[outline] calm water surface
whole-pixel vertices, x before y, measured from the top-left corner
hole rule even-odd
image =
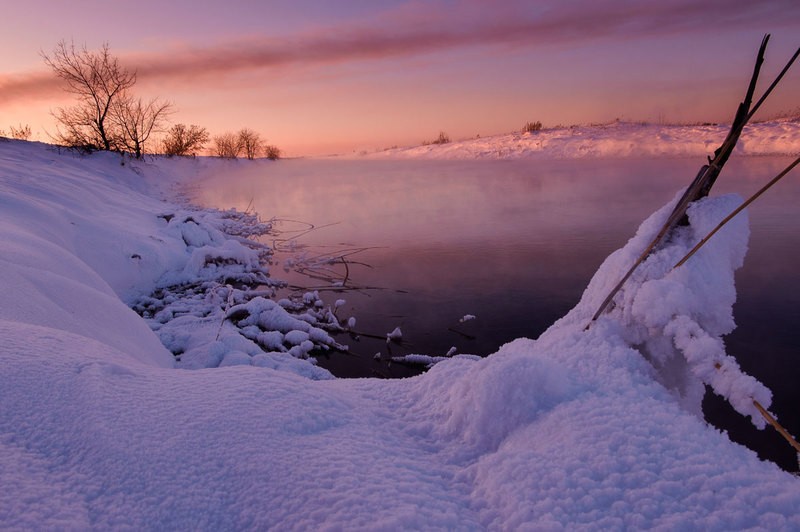
[[[356,316],[360,340],[342,339],[356,356],[336,354],[319,361],[338,376],[407,376],[417,370],[385,362],[390,356],[412,353],[443,355],[453,346],[461,353],[487,355],[515,337],[535,338],[576,304],[599,263],[631,237],[641,221],[691,181],[702,161],[696,159],[622,160],[623,159],[542,161],[389,161],[289,160],[272,163],[232,161],[224,175],[202,175],[192,195],[196,203],[223,208],[254,208],[263,216],[287,220],[276,225],[283,238],[292,238],[295,251],[277,255],[278,262],[304,251],[309,256],[359,250],[348,257],[347,286],[379,288],[322,293],[326,300],[346,299],[339,317]],[[737,274],[736,331],[725,340],[729,351],[747,371],[769,385],[775,394],[773,410],[791,433],[800,435],[800,366],[797,353],[800,336],[800,220],[800,175],[789,175],[749,209],[752,236],[745,265]],[[709,420],[785,468],[797,470],[797,462],[790,448],[771,430],[757,431],[723,402],[709,395],[703,407]],[[790,162],[786,157],[731,159],[715,187],[714,194],[733,192],[749,196]],[[276,276],[306,288],[331,288],[331,282],[285,273],[278,267]],[[391,345],[366,335],[384,336],[397,325],[403,330],[404,345]],[[346,275],[342,264],[331,266],[331,275]],[[467,314],[478,316],[474,321],[459,322]],[[304,232],[311,223],[316,229]]]

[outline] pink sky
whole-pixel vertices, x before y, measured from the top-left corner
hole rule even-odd
[[[55,128],[49,110],[68,102],[45,68],[38,52],[50,50],[62,38],[95,48],[106,41],[123,62],[139,72],[138,91],[145,96],[160,96],[172,101],[177,109],[172,121],[203,125],[213,134],[249,126],[291,155],[322,154],[416,144],[445,130],[454,139],[516,131],[527,121],[539,120],[546,126],[600,122],[616,119],[682,122],[729,121],[745,90],[757,47],[764,33],[772,33],[761,87],[768,83],[800,43],[800,3],[795,0],[724,0],[651,2],[628,0],[505,1],[453,0],[446,1],[344,0],[333,2],[300,0],[219,2],[144,0],[137,3],[89,0],[64,1],[3,2],[4,31],[0,35],[0,129],[28,123],[41,141]],[[800,110],[800,69],[790,73],[760,114],[762,118]]]

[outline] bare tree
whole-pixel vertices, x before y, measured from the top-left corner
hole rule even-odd
[[[206,129],[195,125],[187,126],[184,124],[176,124],[167,131],[166,136],[163,141],[163,150],[166,155],[171,156],[176,156],[194,155],[203,148],[204,144],[209,141],[209,135]]]
[[[69,108],[60,108],[53,114],[64,130],[60,129],[55,139],[72,146],[110,150],[115,147],[115,137],[109,130],[108,120],[114,101],[135,84],[137,74],[121,66],[117,58],[110,53],[108,43],[103,44],[99,51],[89,51],[85,46],[79,49],[74,44],[61,40],[51,54],[41,53],[44,61],[60,79],[66,83],[66,90],[76,96],[79,102],[76,106]]]
[[[140,98],[135,98],[126,93],[116,98],[112,104],[109,116],[114,129],[118,132],[117,140],[120,149],[133,153],[138,160],[145,152],[145,145],[154,132],[161,131],[166,117],[172,110],[172,105],[168,102],[161,101],[155,99],[145,102]]]
[[[242,150],[247,159],[252,160],[255,158],[260,156],[263,152],[264,146],[260,136],[257,132],[244,127],[243,129],[239,131],[238,136],[239,141]]]
[[[213,151],[217,157],[234,159],[238,157],[242,150],[239,135],[227,132],[213,138],[214,146]]]

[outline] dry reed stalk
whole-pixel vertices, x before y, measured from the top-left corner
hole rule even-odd
[[[724,219],[711,231],[702,239],[678,262],[673,267],[673,269],[680,267],[690,258],[715,234],[727,223],[764,193],[799,164],[800,164],[800,156],[792,162],[792,163],[747,200]]]
[[[786,73],[800,54],[800,48],[798,48],[779,74],[778,75],[752,109],[748,115],[748,120],[752,117]]]
[[[591,324],[605,311],[621,288],[634,272],[658,246],[675,226],[686,223],[686,210],[689,204],[707,195],[735,147],[745,125],[775,87],[800,53],[800,48],[793,56],[755,105],[752,107],[752,100],[770,35],[766,34],[763,38],[744,100],[739,104],[729,132],[722,144],[714,153],[714,158],[709,158],[709,164],[702,167],[695,178],[676,205],[673,211],[656,236],[649,244],[619,282],[609,293],[584,329],[588,330]]]
[[[776,419],[757,401],[753,399],[753,404],[759,411],[766,421],[771,424],[779,434],[800,454],[800,445],[784,427],[780,425]]]

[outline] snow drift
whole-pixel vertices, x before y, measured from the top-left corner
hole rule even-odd
[[[609,288],[667,214],[670,204],[653,214],[624,248],[612,254],[598,271],[577,307],[536,340],[518,339],[484,360],[461,356],[438,363],[425,375],[400,381],[311,379],[297,374],[296,365],[314,366],[283,352],[291,370],[243,352],[247,365],[185,371],[174,369],[171,355],[144,321],[124,304],[151,292],[168,272],[186,272],[195,252],[207,245],[232,246],[207,233],[175,231],[158,215],[183,208],[154,199],[170,183],[191,180],[193,165],[214,165],[214,161],[168,161],[119,165],[119,158],[103,155],[82,158],[26,143],[0,142],[0,298],[0,360],[0,527],[10,529],[460,529],[567,529],[652,528],[722,530],[756,528],[775,530],[800,528],[800,485],[795,478],[731,441],[697,416],[698,383],[708,381],[748,416],[747,396],[769,402],[769,392],[741,372],[725,354],[721,337],[732,328],[733,272],[745,257],[747,220],[737,220],[681,269],[669,271],[674,261],[738,200],[732,196],[701,201],[690,211],[691,225],[645,263],[620,295],[616,306],[585,332],[584,327]],[[275,310],[266,298],[249,310]],[[718,379],[710,368],[717,361],[725,370]],[[284,332],[300,347],[306,336]]]

